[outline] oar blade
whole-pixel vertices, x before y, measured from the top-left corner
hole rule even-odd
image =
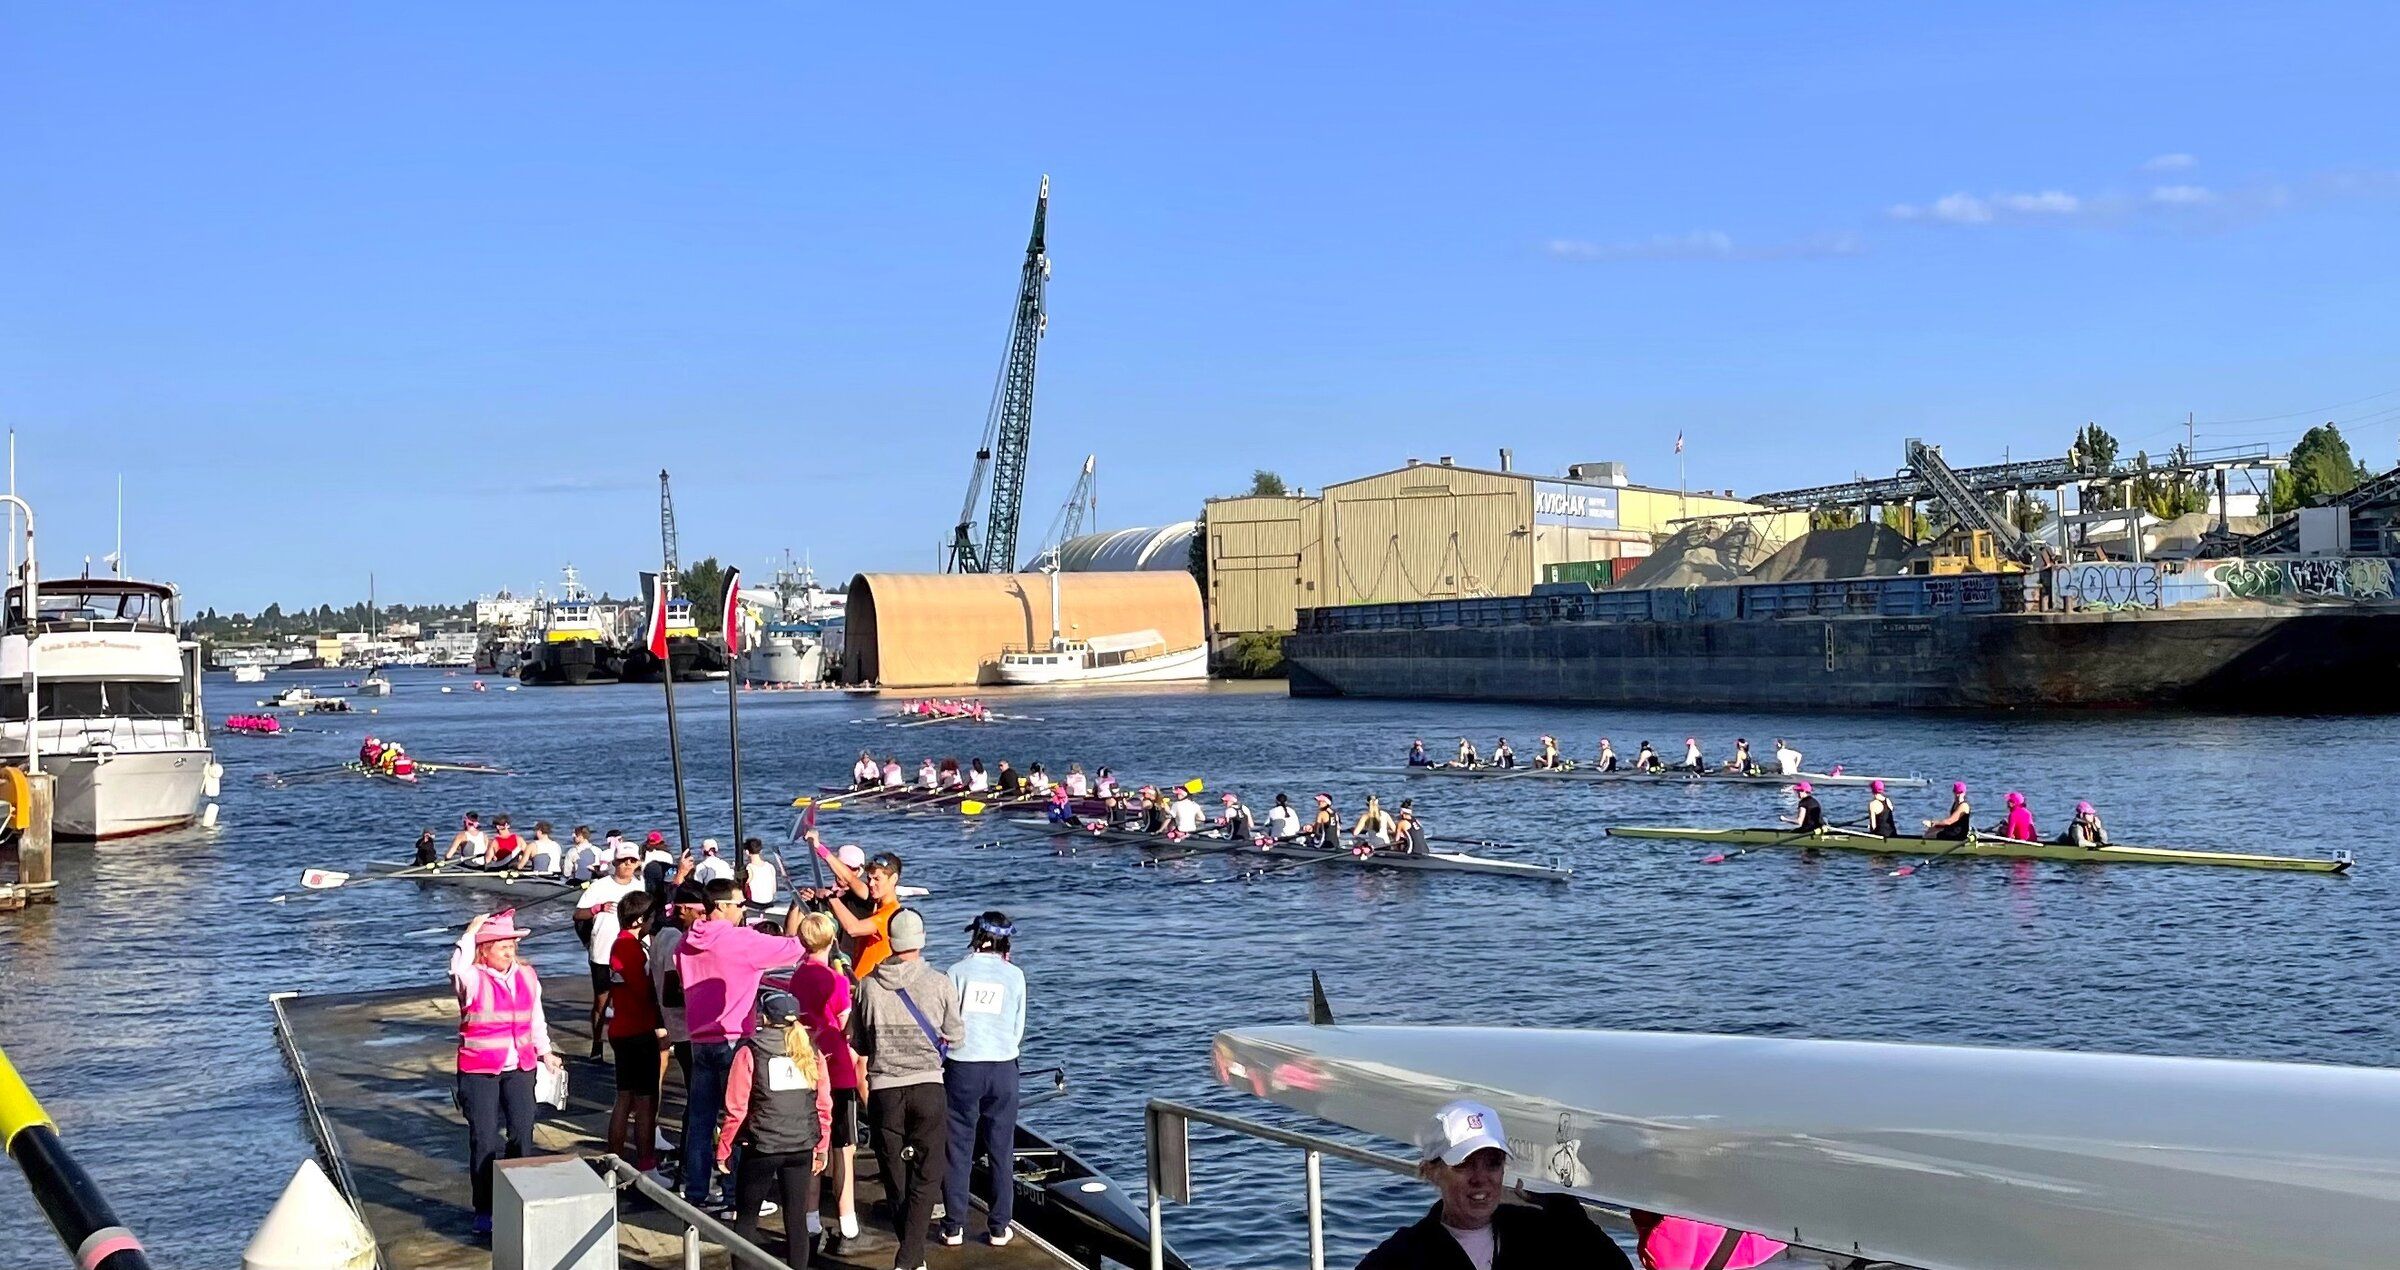
[[[349,880],[351,875],[345,872],[311,868],[304,871],[301,882],[304,888],[313,890],[338,888]]]
[[[986,804],[980,801],[970,799],[960,803],[959,808],[962,814],[969,817],[978,816],[986,810]]]

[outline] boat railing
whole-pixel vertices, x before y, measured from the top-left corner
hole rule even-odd
[[[100,744],[122,749],[177,749],[198,744],[192,729],[182,717],[55,718],[44,716],[35,730],[45,752],[67,753],[66,743],[81,742],[86,750]],[[21,739],[24,729],[23,721],[12,721],[5,734]]]

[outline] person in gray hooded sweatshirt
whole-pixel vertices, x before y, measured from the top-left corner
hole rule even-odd
[[[948,975],[922,961],[926,925],[915,909],[902,908],[889,921],[890,955],[862,981],[852,1018],[853,1047],[864,1061],[869,1115],[877,1157],[900,1243],[895,1263],[899,1270],[923,1268],[932,1212],[946,1173],[948,1113],[943,1077],[945,1056],[966,1035],[956,989]]]

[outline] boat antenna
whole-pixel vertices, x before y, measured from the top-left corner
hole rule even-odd
[[[1311,995],[1308,1021],[1311,1026],[1331,1026],[1336,1023],[1328,1001],[1318,972],[1311,970]]]

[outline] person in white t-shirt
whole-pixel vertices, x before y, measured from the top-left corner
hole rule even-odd
[[[720,879],[733,877],[732,864],[722,858],[720,845],[714,838],[707,838],[702,841],[702,858],[694,864],[691,873],[691,880],[703,886]]]
[[[1791,747],[1784,739],[1778,738],[1775,743],[1774,752],[1780,775],[1795,775],[1801,771],[1802,753]]]
[[[606,858],[600,847],[591,841],[591,829],[586,825],[578,825],[572,832],[572,838],[564,854],[563,873],[568,880],[580,883],[591,880],[601,872]]]
[[[1090,783],[1079,763],[1070,764],[1070,769],[1063,782],[1070,796],[1079,799],[1090,795]]]
[[[862,750],[859,760],[854,766],[852,774],[854,788],[859,789],[873,788],[880,783],[880,767],[873,758],[870,752]]]
[[[1290,804],[1288,794],[1278,793],[1267,817],[1268,834],[1271,839],[1277,841],[1287,841],[1300,837],[1301,823],[1298,813]]]
[[[1171,824],[1179,835],[1188,835],[1197,832],[1203,822],[1204,814],[1188,789],[1179,788],[1169,807]]]
[[[990,788],[990,776],[981,758],[972,758],[967,778],[967,787],[970,792],[977,793],[988,792]]]
[[[619,931],[617,901],[644,888],[639,874],[640,852],[631,846],[621,846],[614,854],[611,874],[588,883],[576,902],[578,922],[589,921],[591,931],[587,949],[594,1000],[591,1011],[592,1043],[591,1057],[596,1060],[603,1056],[604,1021],[611,986],[609,958]]]
[[[751,836],[742,845],[743,860],[741,871],[746,901],[764,908],[771,904],[776,896],[778,888],[778,875],[775,861],[766,856],[762,840]]]
[[[536,822],[534,838],[525,846],[522,869],[526,872],[546,876],[555,876],[561,873],[562,848],[552,837],[553,825],[544,819]]]

